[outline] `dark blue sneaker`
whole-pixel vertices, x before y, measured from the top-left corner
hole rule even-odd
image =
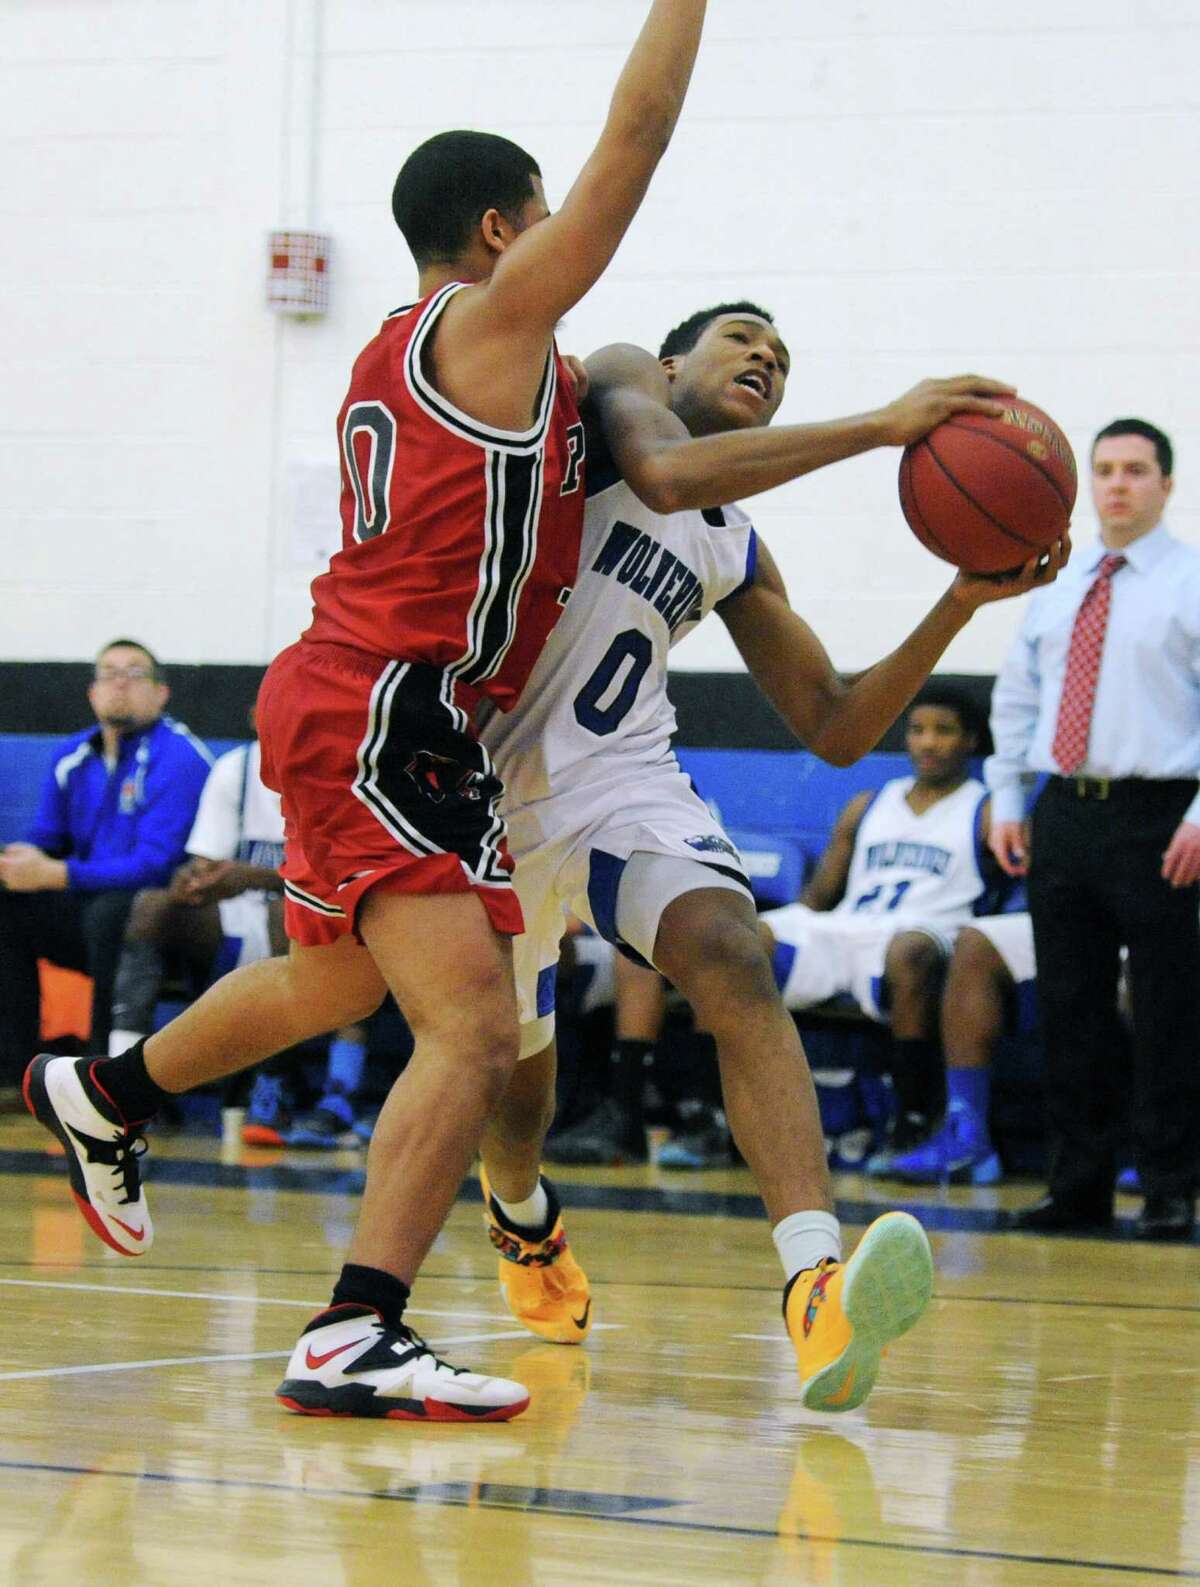
[[[365,1142],[356,1127],[352,1108],[348,1099],[338,1092],[332,1091],[325,1095],[311,1112],[296,1119],[292,1127],[284,1136],[284,1144],[290,1148],[309,1150],[332,1150],[361,1147]]]
[[[985,1122],[972,1110],[953,1100],[942,1124],[928,1139],[906,1152],[893,1155],[890,1171],[894,1177],[910,1183],[932,1184],[945,1183],[985,1186],[998,1183],[1003,1177],[1002,1165],[990,1142]]]
[[[283,1077],[261,1072],[255,1079],[242,1128],[242,1143],[249,1145],[282,1147],[285,1143],[285,1137],[292,1125],[292,1101]]]

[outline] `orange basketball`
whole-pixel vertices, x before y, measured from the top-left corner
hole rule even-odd
[[[1026,401],[1012,398],[999,419],[976,413],[958,413],[902,453],[898,489],[904,516],[918,539],[934,554],[964,570],[977,573],[1009,571],[1053,545],[1067,530],[1077,491],[1076,463],[1068,440],[1050,417]]]

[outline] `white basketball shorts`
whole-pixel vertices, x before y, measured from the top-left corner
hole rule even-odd
[[[675,769],[634,779],[624,805],[600,814],[589,810],[587,824],[563,831],[563,821],[548,822],[542,809],[536,819],[520,810],[508,812],[510,848],[516,862],[513,880],[525,919],[525,933],[514,940],[514,960],[523,1058],[540,1051],[551,1041],[554,1029],[554,989],[565,912],[569,911],[594,928],[601,937],[652,964],[659,921],[667,906],[684,893],[705,888],[728,888],[749,899],[751,890],[738,851],[682,773]],[[544,837],[547,827],[558,827],[557,835]]]
[[[1036,964],[1031,917],[1027,912],[1011,914],[976,917],[965,923],[964,929],[973,929],[985,937],[997,951],[1017,985],[1036,980]]]
[[[931,938],[948,959],[954,935],[953,927],[890,915],[882,916],[813,911],[800,903],[765,912],[761,918],[784,951],[776,950],[777,979],[783,969],[781,992],[785,1006],[792,1011],[807,1008],[847,994],[868,1017],[883,1022],[888,1018],[884,971],[888,945],[900,931],[918,931]]]

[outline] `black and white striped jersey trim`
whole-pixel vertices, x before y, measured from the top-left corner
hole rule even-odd
[[[400,844],[414,855],[427,856],[446,852],[415,829],[384,793],[380,785],[380,761],[388,736],[392,703],[409,669],[409,663],[389,662],[384,668],[373,687],[369,703],[367,732],[359,747],[357,757],[358,773],[352,790]]]
[[[518,604],[536,559],[544,477],[544,455],[519,456],[496,450],[488,452],[484,543],[476,592],[467,620],[467,647],[462,657],[449,669],[455,677],[476,685],[497,674],[515,638]]]
[[[474,853],[467,855],[444,847],[422,830],[385,789],[382,765],[392,729],[392,714],[398,696],[413,675],[412,663],[388,662],[377,679],[370,698],[367,731],[357,753],[358,774],[351,790],[401,847],[415,856],[424,857],[453,853],[475,884],[511,886],[509,875],[501,862],[500,845],[505,828],[497,797],[489,801]],[[454,734],[466,740],[467,716],[452,701],[453,680],[445,673],[440,674],[436,703],[419,683],[418,709],[439,705],[446,711]],[[467,740],[479,758],[481,771],[495,775],[489,756],[478,740]],[[422,681],[430,676],[432,669],[421,668]]]
[[[543,447],[556,394],[557,374],[553,348],[549,349],[535,405],[536,419],[527,431],[509,431],[490,426],[460,410],[435,388],[424,374],[422,363],[423,349],[441,313],[452,296],[470,283],[450,283],[430,299],[409,341],[404,362],[405,379],[410,393],[423,412],[450,431],[478,445],[507,451],[528,453],[538,451]]]
[[[327,903],[305,892],[289,881],[284,881],[284,896],[293,903],[326,917],[345,919],[345,911],[338,907]]]

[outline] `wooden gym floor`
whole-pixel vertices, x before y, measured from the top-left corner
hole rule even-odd
[[[779,1320],[779,1272],[745,1171],[670,1176],[654,1168],[558,1176],[573,1244],[593,1279],[598,1327],[584,1350],[543,1345],[519,1330],[501,1305],[474,1185],[470,1182],[417,1287],[413,1321],[455,1361],[520,1378],[533,1388],[532,1408],[512,1425],[449,1427],[308,1420],[279,1413],[271,1394],[301,1323],[326,1297],[355,1213],[360,1158],[239,1151],[222,1160],[218,1141],[157,1141],[150,1161],[157,1244],[143,1261],[112,1256],[84,1229],[41,1132],[27,1119],[0,1119],[0,1382],[0,1581],[24,1587],[583,1587],[826,1584],[836,1587],[1098,1587],[1200,1579],[1200,1264],[1197,1248],[1147,1248],[1123,1239],[1040,1239],[997,1233],[997,1209],[1028,1198],[1029,1188],[900,1195],[932,1228],[939,1275],[931,1313],[893,1351],[876,1394],[860,1412],[826,1420],[798,1409],[793,1357]],[[848,1178],[838,1186],[853,1236],[889,1189]]]

